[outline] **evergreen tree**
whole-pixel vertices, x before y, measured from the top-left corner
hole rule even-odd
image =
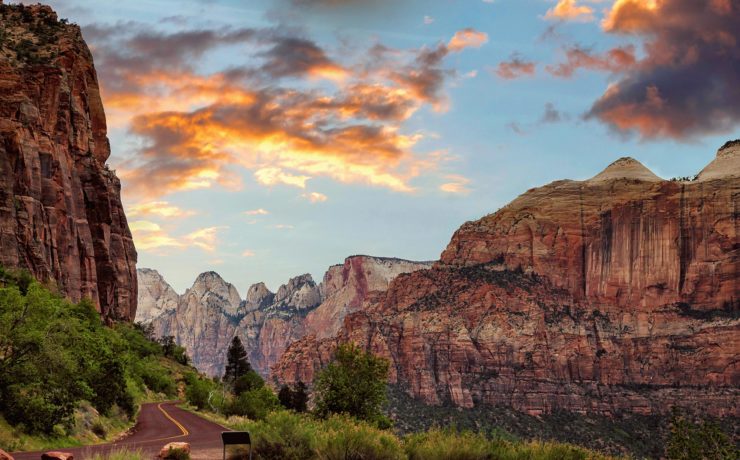
[[[282,386],[278,394],[278,398],[282,406],[290,410],[297,412],[306,412],[307,408],[308,397],[307,386],[300,380],[293,389],[286,385]]]
[[[251,371],[251,366],[247,358],[247,353],[241,341],[238,336],[234,336],[227,353],[227,362],[223,382],[233,384],[241,377]]]

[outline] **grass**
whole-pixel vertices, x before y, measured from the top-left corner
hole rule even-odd
[[[449,429],[433,428],[427,431],[402,436],[387,430],[381,430],[367,423],[343,416],[332,416],[325,420],[285,411],[277,411],[269,414],[264,421],[256,421],[241,417],[225,417],[211,413],[197,413],[215,422],[235,430],[250,432],[254,446],[254,459],[315,460],[365,459],[372,460],[606,460],[626,457],[613,457],[567,443],[536,441],[521,441],[506,439],[500,436]]]
[[[141,450],[135,450],[133,451],[125,449],[119,449],[121,450],[116,450],[105,455],[96,454],[90,457],[85,457],[89,460],[144,460],[149,458],[145,457]]]

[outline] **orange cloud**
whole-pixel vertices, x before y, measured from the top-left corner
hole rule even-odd
[[[446,178],[449,182],[444,183],[439,186],[440,190],[446,193],[455,194],[461,194],[465,195],[469,194],[471,190],[467,186],[470,184],[471,180],[463,176],[459,175],[447,175]]]
[[[644,40],[644,55],[632,65],[620,70],[615,68],[619,77],[592,106],[586,117],[599,119],[620,133],[637,133],[644,139],[662,138],[691,139],[701,135],[732,132],[740,123],[740,55],[737,48],[740,43],[740,6],[736,1],[656,0],[616,0],[602,23],[604,30],[611,33],[636,36]]]
[[[102,88],[112,125],[128,126],[129,132],[141,140],[139,148],[123,155],[126,159],[118,167],[120,177],[130,185],[126,192],[138,199],[155,200],[164,193],[220,187],[239,190],[244,169],[252,172],[255,182],[265,186],[287,185],[305,189],[312,178],[322,176],[344,183],[361,183],[402,192],[413,192],[412,180],[426,171],[438,167],[432,155],[421,155],[413,151],[423,134],[404,132],[405,122],[427,103],[442,111],[447,104],[442,91],[446,80],[455,73],[442,65],[449,52],[480,46],[488,40],[487,34],[470,29],[459,30],[448,44],[414,50],[395,50],[377,44],[355,62],[339,64],[313,41],[281,34],[272,29],[241,29],[219,33],[211,31],[188,31],[172,35],[132,32],[122,26],[106,34],[104,29],[96,32],[104,42],[97,50],[102,74],[115,83]],[[237,66],[209,75],[197,75],[191,64],[193,57],[199,57],[214,47],[245,43],[254,47],[254,67]],[[157,59],[148,59],[149,48]],[[335,83],[316,82],[318,77]],[[300,79],[296,89],[289,83]]]
[[[516,54],[515,54],[507,61],[501,62],[493,72],[501,78],[506,79],[515,79],[534,75],[536,71],[536,64],[531,61],[526,61]]]
[[[207,252],[211,252],[215,251],[217,243],[217,235],[218,231],[227,227],[211,227],[200,229],[180,237],[170,236],[159,224],[149,221],[132,221],[129,225],[138,250],[151,251],[163,248],[182,248],[195,247]]]
[[[546,19],[581,21],[590,21],[594,20],[594,9],[585,5],[578,5],[576,0],[559,0],[556,5],[548,10],[545,16]]]
[[[469,47],[478,48],[489,41],[487,33],[478,31],[471,28],[467,28],[457,31],[449,42],[447,47],[450,51],[457,52]]]
[[[130,206],[127,211],[127,215],[130,217],[134,217],[151,215],[168,218],[175,218],[188,217],[194,215],[195,212],[182,209],[165,201],[155,201],[151,202],[140,203]]]
[[[598,55],[593,53],[588,49],[578,46],[574,46],[566,50],[567,62],[558,64],[557,66],[547,66],[546,70],[553,75],[563,78],[571,78],[577,69],[582,68],[599,71],[618,72],[623,72],[635,66],[637,60],[635,56],[635,50],[633,45],[625,45],[627,46],[613,48],[603,55]]]

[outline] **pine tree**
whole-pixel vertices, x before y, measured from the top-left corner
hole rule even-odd
[[[240,377],[251,371],[251,366],[247,358],[247,353],[241,341],[238,336],[234,336],[227,353],[227,362],[224,377],[224,382],[233,384]]]

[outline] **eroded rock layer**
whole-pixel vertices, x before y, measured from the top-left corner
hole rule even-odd
[[[347,316],[335,337],[307,336],[291,345],[271,371],[276,382],[312,381],[317,371],[329,361],[337,343],[353,341],[391,360],[391,381],[428,404],[449,403],[464,407],[486,404],[506,405],[534,415],[559,409],[611,415],[622,412],[663,413],[675,405],[718,416],[740,415],[740,321],[738,219],[739,180],[737,144],[729,143],[716,156],[722,167],[708,166],[694,181],[663,181],[633,159],[621,159],[589,181],[560,181],[528,191],[498,212],[460,227],[434,268],[397,277],[387,291],[370,300],[362,310]]]
[[[135,268],[137,256],[120,199],[120,183],[114,172],[107,168],[106,162],[110,154],[104,110],[91,54],[81,35],[79,27],[60,22],[49,6],[0,5],[4,35],[0,48],[0,265],[28,269],[38,280],[54,282],[61,292],[74,301],[90,297],[106,320],[133,320],[136,311],[137,287]]]

